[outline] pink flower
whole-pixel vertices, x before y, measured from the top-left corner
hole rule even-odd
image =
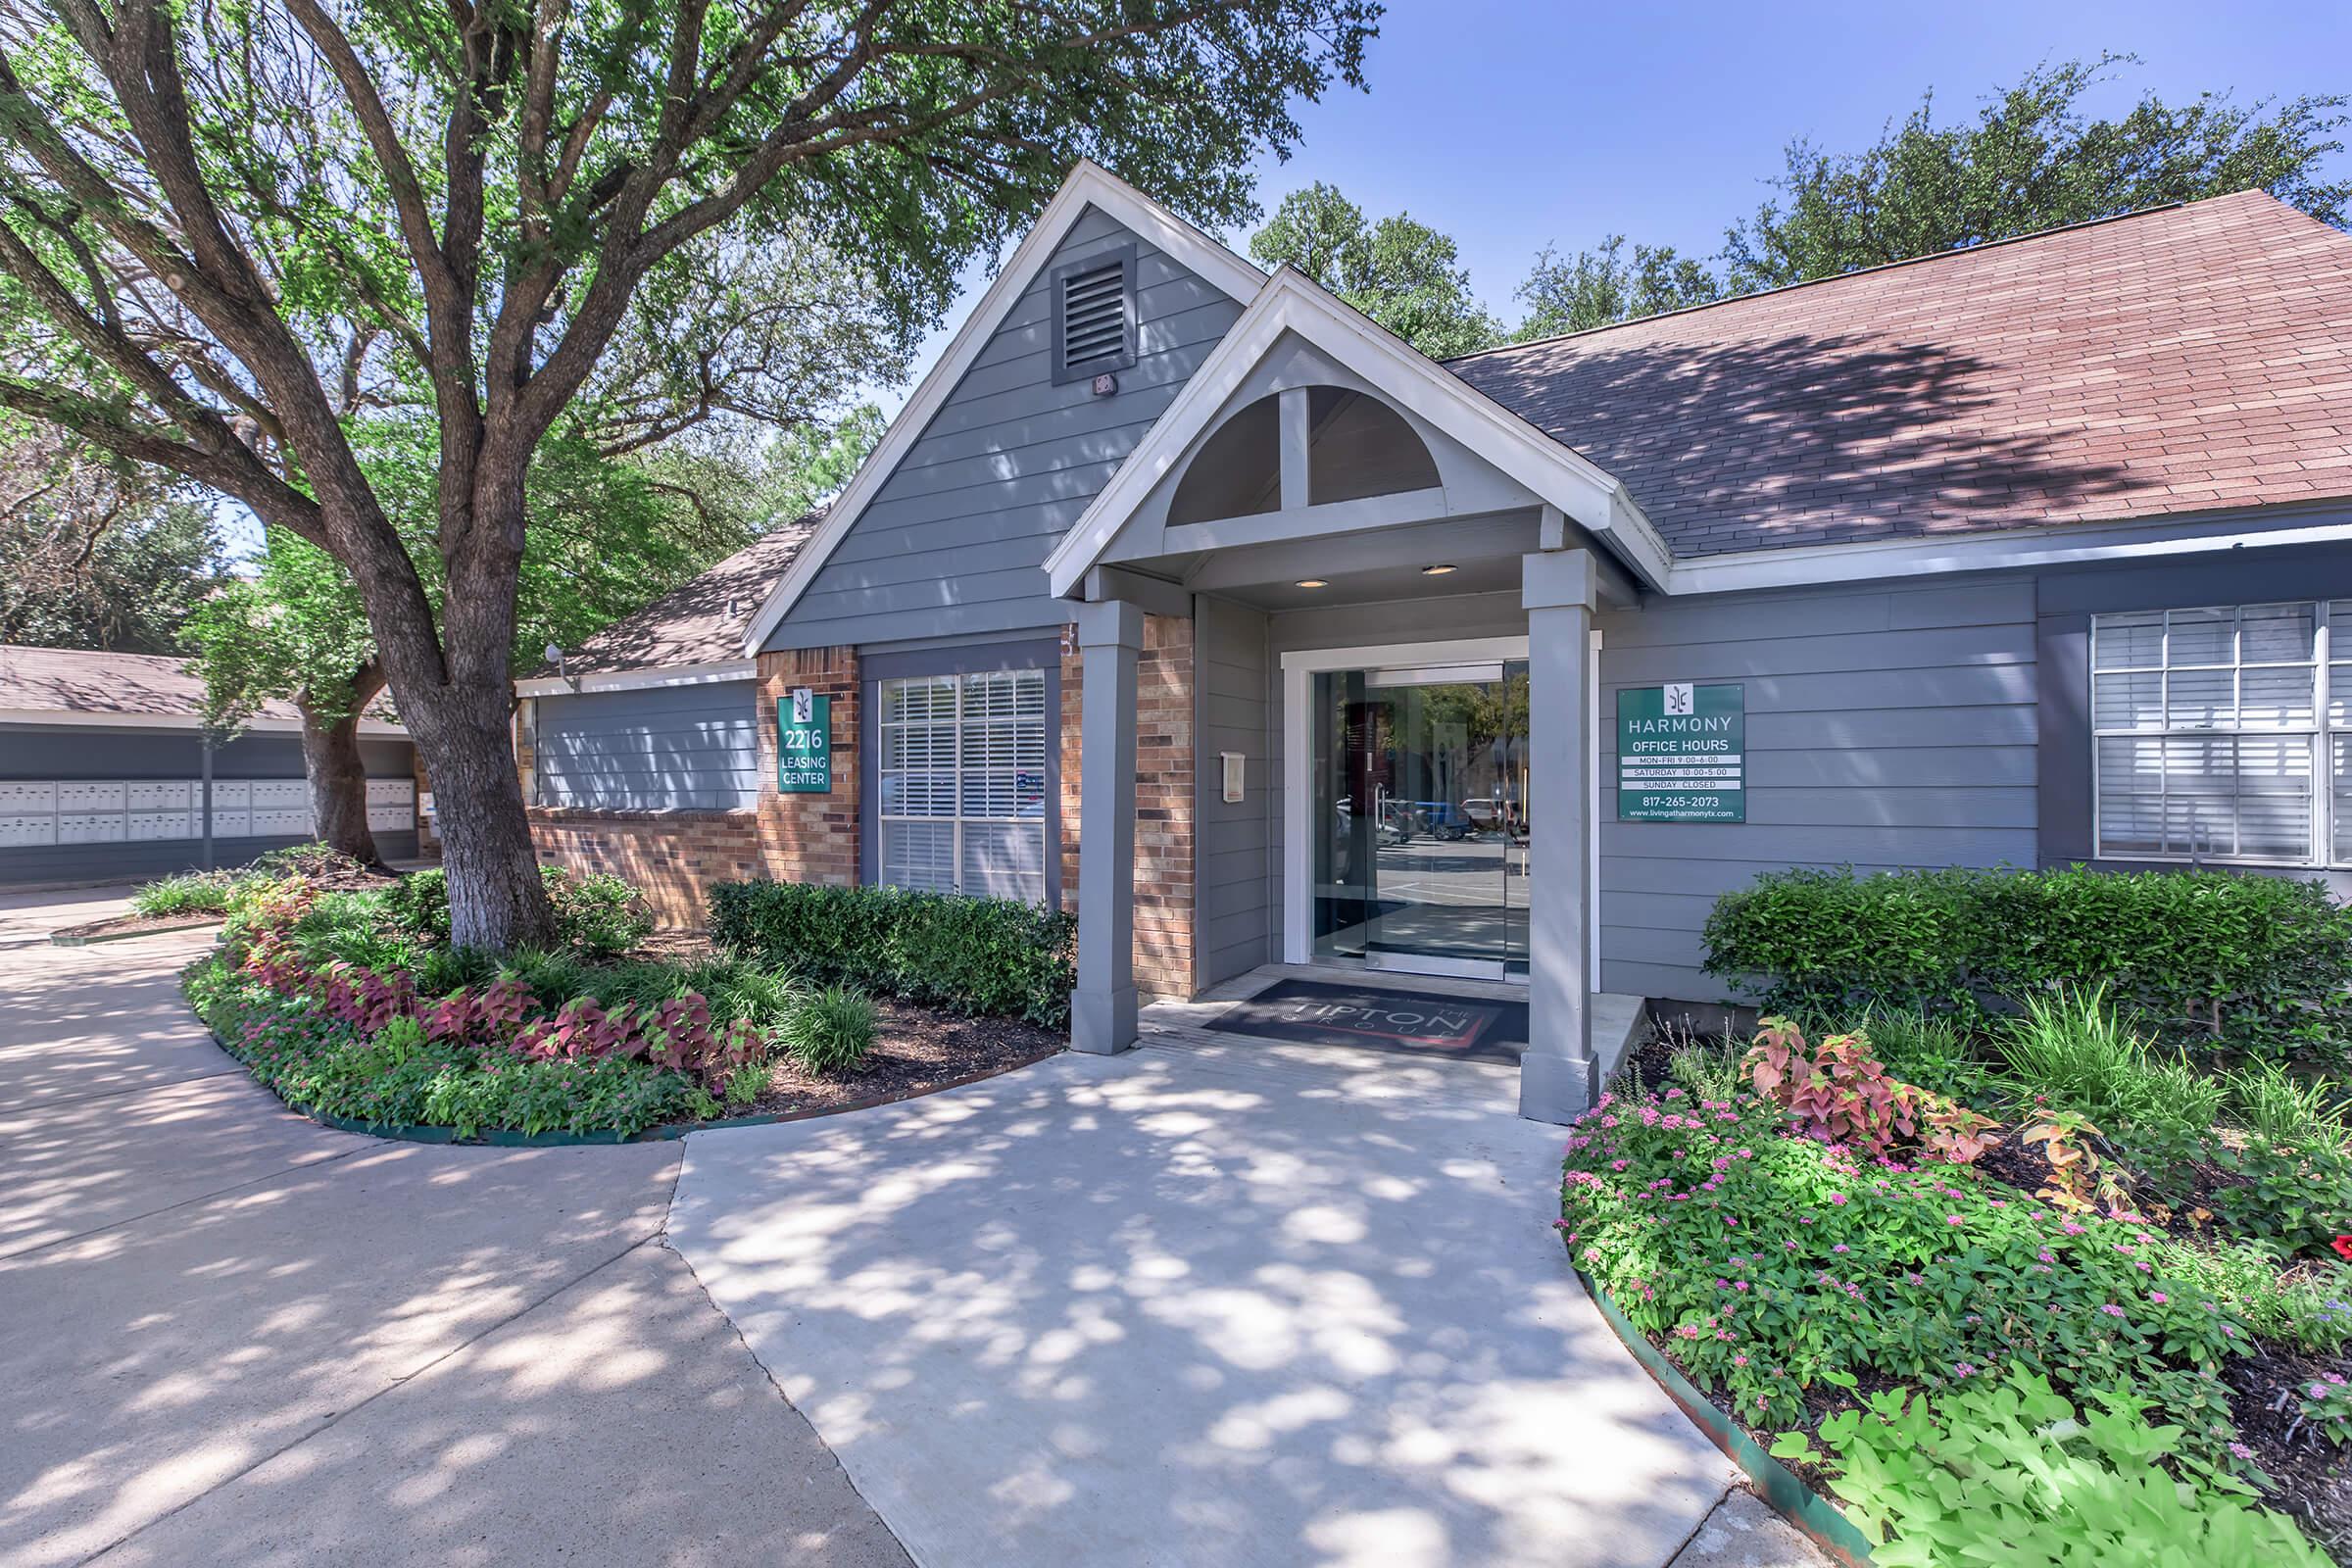
[[[1849,1200],[1846,1194],[1839,1192],[1834,1192],[1828,1195],[1828,1201],[1836,1205],[1843,1205]]]
[[[2103,1314],[2118,1318],[2126,1316],[2124,1309],[2119,1305],[2111,1303],[2101,1305],[2099,1311]]]
[[[1733,1362],[1734,1366],[1745,1366],[1748,1362],[1748,1356],[1743,1352],[1734,1354]]]
[[[2155,1292],[2151,1294],[2151,1300],[2157,1304],[2164,1304],[2169,1299],[2164,1292]]]
[[[1952,1226],[1960,1226],[1966,1224],[1963,1216],[1956,1214],[1946,1214],[1946,1224]]]

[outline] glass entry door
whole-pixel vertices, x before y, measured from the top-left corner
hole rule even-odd
[[[1318,957],[1357,959],[1378,967],[1494,977],[1526,973],[1529,836],[1526,665],[1513,662],[1414,669],[1363,669],[1319,673],[1312,678],[1310,736],[1313,951]]]

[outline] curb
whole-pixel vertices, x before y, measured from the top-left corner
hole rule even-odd
[[[626,1138],[615,1131],[585,1133],[528,1133],[508,1129],[484,1129],[467,1138],[451,1127],[403,1124],[375,1124],[302,1108],[253,1080],[291,1113],[330,1129],[390,1142],[520,1149],[599,1147],[677,1141],[695,1133],[795,1122],[887,1106],[981,1082],[1045,1061],[1068,1048],[1059,1046],[925,1088],[891,1092],[835,1105],[659,1126]],[[242,1069],[246,1064],[208,1024],[207,1032],[225,1054]]]
[[[66,928],[50,933],[50,941],[54,946],[72,948],[211,928],[224,924],[224,916],[213,915],[172,924],[148,926],[134,930],[115,931],[91,931],[85,928]]]
[[[1834,1503],[1817,1494],[1750,1438],[1742,1427],[1717,1407],[1630,1321],[1593,1278],[1578,1267],[1574,1272],[1619,1340],[1690,1420],[1747,1475],[1759,1497],[1845,1568],[1867,1568],[1872,1561],[1871,1543]]]

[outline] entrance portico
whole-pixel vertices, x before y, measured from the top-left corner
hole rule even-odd
[[[1596,713],[1593,612],[1635,600],[1647,527],[1610,477],[1451,383],[1425,400],[1416,382],[1427,364],[1296,275],[1279,274],[1047,564],[1055,591],[1074,601],[1085,674],[1080,956],[1072,1043],[1098,1053],[1134,1044],[1132,832],[1137,808],[1133,654],[1146,614],[1190,616],[1200,696],[1191,770],[1202,782],[1197,926],[1201,985],[1210,989],[1273,962],[1523,984],[1530,1019],[1518,1089],[1523,1115],[1564,1122],[1591,1102],[1598,1069],[1592,1031]]]

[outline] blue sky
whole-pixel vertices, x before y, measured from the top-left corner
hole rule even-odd
[[[1933,87],[1939,121],[1961,117],[2035,64],[2125,50],[2142,58],[2108,86],[2097,107],[2121,113],[2145,89],[2180,102],[2202,90],[2229,91],[2241,101],[2352,89],[2352,5],[2307,0],[2303,4],[2042,3],[1715,5],[1395,0],[1367,59],[1368,92],[1336,92],[1300,111],[1303,142],[1288,163],[1259,160],[1261,203],[1321,178],[1376,216],[1402,211],[1456,237],[1480,297],[1507,319],[1520,314],[1511,292],[1545,243],[1572,252],[1615,232],[1703,255],[1719,248],[1726,222],[1754,209],[1788,138],[1804,134],[1832,151],[1861,147]],[[956,306],[917,358],[918,372],[940,350],[986,277],[975,268]],[[895,413],[906,389],[880,398]]]

